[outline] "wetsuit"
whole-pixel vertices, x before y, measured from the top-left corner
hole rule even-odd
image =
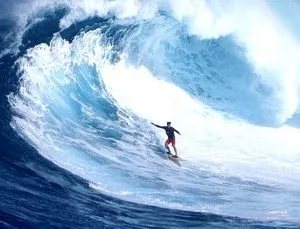
[[[165,143],[165,144],[169,145],[168,144],[172,143],[173,147],[174,146],[176,142],[175,137],[174,131],[175,132],[179,134],[180,134],[179,131],[178,132],[175,128],[171,127],[163,126],[155,125],[156,127],[161,128],[165,130],[168,137],[168,138]]]

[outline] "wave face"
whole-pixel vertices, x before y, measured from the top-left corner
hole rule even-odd
[[[211,222],[218,222],[224,226],[245,226],[258,221],[271,227],[283,222],[299,223],[300,208],[298,202],[300,178],[299,140],[300,134],[298,120],[298,79],[299,65],[296,60],[299,56],[297,40],[272,11],[272,5],[257,0],[250,10],[247,3],[238,1],[223,2],[219,1],[169,1],[158,0],[150,3],[146,1],[56,1],[32,2],[21,12],[15,7],[19,20],[16,25],[21,34],[12,33],[3,40],[11,45],[2,50],[2,58],[9,52],[16,56],[11,68],[17,68],[18,89],[7,95],[11,111],[10,126],[42,156],[62,168],[84,179],[89,185],[87,192],[95,191],[110,198],[121,200],[137,209],[142,205],[145,212],[157,207],[176,213],[168,215],[171,219],[177,216],[177,211],[183,211],[185,215],[211,214]],[[165,138],[164,133],[150,125],[151,121],[162,124],[170,120],[183,135],[177,138],[179,154],[183,159],[179,167],[166,158],[163,146]],[[183,228],[190,219],[186,218],[178,225]],[[14,36],[19,40],[11,42],[9,36]],[[237,224],[228,225],[229,221]]]

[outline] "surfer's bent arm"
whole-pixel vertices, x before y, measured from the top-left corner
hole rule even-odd
[[[166,128],[163,126],[158,125],[153,123],[152,121],[151,124],[159,128],[164,129]]]

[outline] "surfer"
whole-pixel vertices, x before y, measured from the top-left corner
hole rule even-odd
[[[167,126],[162,126],[155,124],[152,121],[151,124],[157,127],[165,130],[168,137],[168,138],[165,142],[165,147],[168,151],[167,154],[172,155],[172,156],[177,158],[178,157],[177,152],[177,150],[175,144],[176,144],[175,137],[175,132],[180,135],[181,135],[180,132],[171,126],[171,122],[167,122]],[[174,149],[175,155],[173,156],[171,153],[169,146],[168,146],[171,142]]]

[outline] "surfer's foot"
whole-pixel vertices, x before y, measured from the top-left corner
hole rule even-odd
[[[175,155],[172,157],[177,158],[178,158],[178,155]]]
[[[171,152],[167,151],[166,153],[169,155],[172,155]]]

